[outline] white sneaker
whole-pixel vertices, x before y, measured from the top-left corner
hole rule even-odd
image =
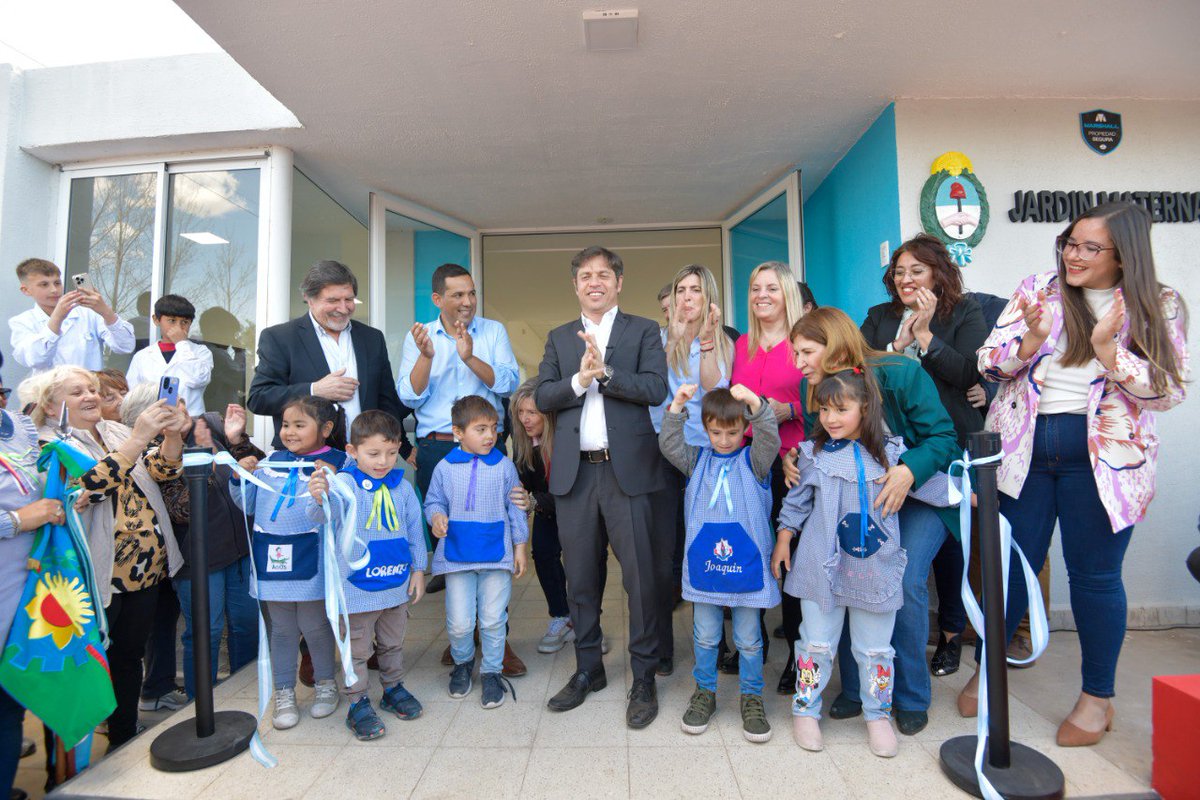
[[[140,698],[138,706],[139,710],[149,712],[166,710],[173,711],[178,710],[188,703],[186,695],[182,689],[177,688],[157,698]]]
[[[542,638],[537,647],[539,653],[549,654],[557,652],[563,648],[566,643],[574,641],[575,633],[571,626],[569,617],[555,617],[550,620],[546,633]]]
[[[278,730],[288,729],[298,724],[299,716],[296,703],[295,692],[293,688],[275,690],[274,695],[274,714],[272,720],[273,727]]]
[[[311,706],[310,713],[313,718],[321,718],[328,717],[336,711],[340,702],[340,698],[336,683],[332,680],[316,682],[313,705]]]

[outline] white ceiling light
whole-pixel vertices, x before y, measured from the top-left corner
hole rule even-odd
[[[618,9],[611,10],[583,11],[583,18],[586,46],[589,51],[608,51],[632,49],[636,48],[638,36],[638,9]]]
[[[220,244],[229,244],[228,240],[209,232],[190,232],[188,233],[181,233],[180,236],[196,243],[205,245]]]

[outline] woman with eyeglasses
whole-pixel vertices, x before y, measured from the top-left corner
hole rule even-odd
[[[983,429],[984,414],[968,400],[967,391],[978,384],[980,377],[976,365],[976,352],[990,332],[978,302],[964,290],[961,270],[952,262],[944,243],[929,234],[921,233],[897,247],[882,280],[891,300],[871,308],[860,329],[870,346],[877,350],[901,353],[917,361],[932,378],[940,400],[953,421],[960,451],[966,447],[968,434]],[[956,533],[942,527],[940,545],[934,543],[932,568],[938,592],[938,644],[930,663],[930,671],[938,677],[955,673],[959,667],[966,612],[959,593],[964,565]],[[914,647],[922,647],[928,636],[928,630],[906,631],[903,624],[896,629],[911,636]],[[917,676],[897,675],[898,681]]]
[[[1154,492],[1158,443],[1154,412],[1166,410],[1183,401],[1188,373],[1187,310],[1178,292],[1158,282],[1151,245],[1149,212],[1129,202],[1098,205],[1076,219],[1057,240],[1058,269],[1024,279],[979,353],[978,364],[986,379],[1003,384],[987,416],[986,428],[1001,434],[1004,456],[999,468],[1000,510],[1012,524],[1013,535],[1036,572],[1043,566],[1056,523],[1060,529],[1082,659],[1082,692],[1056,734],[1059,746],[1095,745],[1112,726],[1116,666],[1126,628],[1126,596],[1120,570],[1135,524],[1144,517]],[[1029,603],[1020,570],[1012,570],[1006,612],[1006,644]],[[960,714],[975,716],[978,702],[978,670],[959,695]]]

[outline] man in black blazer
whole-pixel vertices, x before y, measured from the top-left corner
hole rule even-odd
[[[361,322],[351,323],[357,291],[357,279],[347,266],[335,261],[319,261],[310,270],[300,287],[310,312],[288,322],[266,328],[261,333],[257,353],[257,364],[247,399],[247,406],[253,413],[273,415],[275,428],[274,448],[282,448],[279,433],[283,406],[293,397],[310,394],[337,402],[345,409],[347,428],[360,411],[379,409],[402,419],[411,412],[398,398],[382,332]],[[401,444],[403,458],[412,450],[407,438]]]
[[[663,485],[657,437],[647,410],[667,398],[666,357],[656,322],[622,313],[616,306],[623,279],[623,263],[618,255],[602,247],[589,247],[572,259],[573,284],[583,315],[549,333],[534,400],[542,412],[556,412],[555,443],[548,490],[555,495],[570,611],[575,632],[577,670],[565,688],[548,701],[552,710],[563,711],[578,707],[590,692],[604,688],[607,682],[601,656],[600,575],[606,535],[621,565],[624,587],[629,599],[629,650],[634,679],[627,710],[628,726],[641,729],[653,722],[658,710],[655,682],[658,642],[650,494]]]

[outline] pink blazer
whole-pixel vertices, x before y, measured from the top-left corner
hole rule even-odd
[[[1185,399],[1185,387],[1171,380],[1165,393],[1157,394],[1149,382],[1149,363],[1129,350],[1128,317],[1119,336],[1115,368],[1101,373],[1089,388],[1087,417],[1088,448],[1099,494],[1115,532],[1141,521],[1154,494],[1158,442],[1154,412],[1171,408]],[[988,380],[1003,383],[988,412],[985,429],[1001,433],[1004,457],[999,470],[999,489],[1011,497],[1018,497],[1029,470],[1042,383],[1065,322],[1056,271],[1027,276],[1017,290],[978,353],[979,372]],[[1027,327],[1016,303],[1021,296],[1031,301],[1044,289],[1052,320],[1050,334],[1039,350],[1029,360],[1021,360],[1017,354]],[[1186,316],[1181,299],[1175,290],[1163,287],[1160,300],[1173,345],[1181,356],[1185,380],[1189,369],[1186,336]]]

